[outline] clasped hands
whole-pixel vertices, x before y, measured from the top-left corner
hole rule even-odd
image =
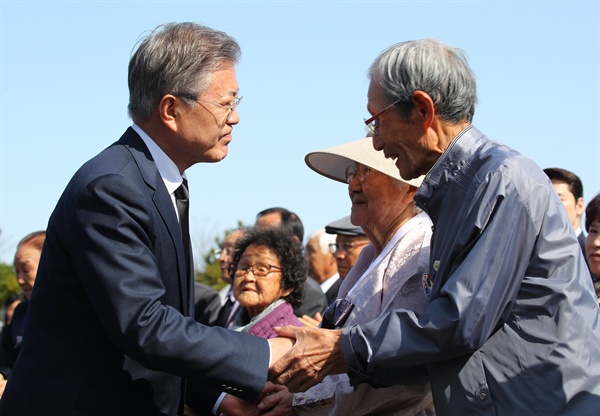
[[[329,330],[307,326],[303,327],[286,326],[274,329],[280,337],[268,339],[271,349],[271,365],[269,371],[269,380],[262,395],[253,406],[252,412],[247,406],[244,414],[278,416],[295,414],[291,407],[292,393],[305,391],[323,380],[327,375],[344,373],[349,371],[344,360],[340,342],[342,330]],[[224,411],[225,416],[237,413]],[[241,399],[230,398],[241,403]]]
[[[288,326],[274,329],[280,337],[270,339],[271,347],[271,365],[269,371],[269,380],[276,384],[285,385],[292,392],[303,392],[323,380],[326,375],[343,373],[348,371],[343,356],[341,345],[341,336],[342,330],[328,330],[319,328]]]

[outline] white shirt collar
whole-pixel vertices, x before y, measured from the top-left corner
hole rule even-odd
[[[148,148],[166,187],[169,194],[173,195],[174,192],[182,183],[186,173],[182,176],[174,162],[169,157],[144,130],[134,123],[131,127],[142,139]]]
[[[321,283],[320,286],[323,293],[326,293],[331,287],[339,278],[339,274],[337,273],[332,276]]]

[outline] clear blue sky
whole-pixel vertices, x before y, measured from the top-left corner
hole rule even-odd
[[[267,207],[284,206],[298,213],[304,223],[307,234],[349,213],[350,204],[345,186],[314,173],[303,163],[306,153],[364,137],[368,67],[379,52],[394,43],[428,36],[463,48],[478,79],[479,102],[473,123],[489,137],[502,141],[534,159],[542,167],[560,166],[576,172],[584,182],[586,202],[600,190],[599,65],[600,8],[598,1],[324,1],[312,2],[262,1],[1,1],[0,101],[0,262],[12,263],[16,242],[29,232],[45,228],[50,214],[68,181],[80,165],[120,137],[130,123],[127,114],[127,64],[139,36],[168,21],[195,21],[227,32],[238,40],[244,53],[237,71],[243,101],[239,108],[241,123],[234,129],[228,157],[218,164],[199,164],[187,170],[192,198],[191,223],[195,253],[205,252],[215,236],[240,222],[252,223],[257,212]]]

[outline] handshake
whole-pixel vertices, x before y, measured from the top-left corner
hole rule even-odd
[[[344,360],[340,342],[342,330],[329,330],[307,326],[301,327],[287,326],[275,329],[279,337],[269,339],[271,354],[269,373],[269,381],[266,385],[260,398],[253,404],[245,402],[233,396],[227,395],[219,407],[222,416],[295,415],[292,405],[293,393],[305,391],[322,381],[328,375],[344,373],[349,371]]]
[[[330,330],[306,326],[302,327],[287,326],[275,329],[280,337],[268,339],[271,349],[271,362],[269,370],[269,380],[276,384],[285,385],[292,392],[300,392],[305,391],[321,381],[328,375],[349,372],[344,360],[341,345],[341,336],[342,330]]]

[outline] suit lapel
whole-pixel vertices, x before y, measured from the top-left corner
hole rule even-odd
[[[178,277],[180,292],[180,302],[183,314],[189,317],[193,310],[193,291],[192,293],[193,272],[188,277],[185,265],[186,263],[182,236],[175,210],[170,196],[166,188],[155,163],[147,147],[143,141],[133,129],[129,128],[121,138],[119,142],[127,147],[131,153],[139,168],[144,181],[153,192],[153,202],[162,219],[165,224],[175,248],[175,252],[177,257],[178,271]],[[190,259],[193,265],[192,256],[190,252]],[[190,266],[190,270],[193,270],[193,266]]]

